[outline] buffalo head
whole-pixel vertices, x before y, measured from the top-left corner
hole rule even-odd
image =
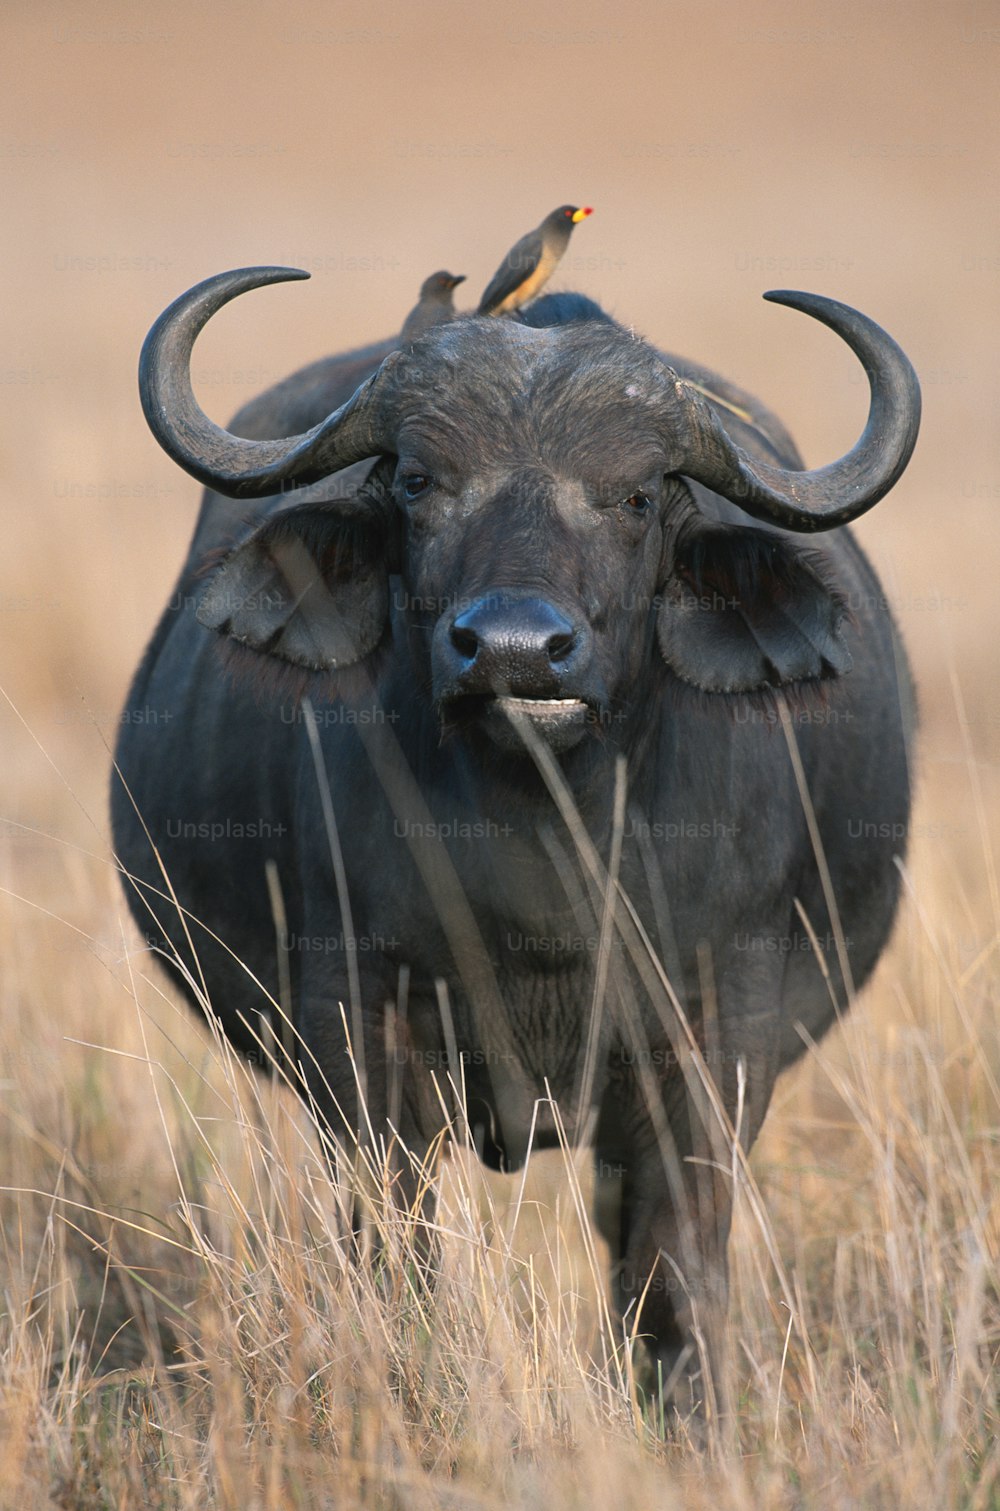
[[[308,488],[305,500],[275,508],[223,565],[202,604],[201,620],[250,646],[310,669],[333,671],[370,656],[385,641],[394,612],[409,644],[413,676],[433,699],[444,725],[516,750],[519,715],[557,752],[568,751],[613,708],[627,705],[654,644],[677,677],[706,691],[734,692],[837,675],[851,663],[840,635],[843,605],[817,557],[777,531],[814,532],[845,524],[873,506],[897,480],[913,450],[919,418],[919,390],[910,363],[884,331],[848,306],[814,295],[783,292],[765,296],[809,314],[840,334],[863,362],[871,387],[870,415],[861,439],[841,460],[816,471],[799,471],[752,455],[735,442],[706,395],[675,372],[653,348],[607,320],[540,326],[468,316],[436,328],[402,351],[392,352],[346,403],[304,434],[276,440],[247,440],[214,426],[194,400],[188,368],[194,339],[212,314],[240,292],[305,274],[266,268],[229,272],[195,287],[168,309],[149,333],[141,364],[141,389],[147,420],[166,451],[192,474],[220,493],[247,500]],[[704,486],[771,528],[710,523],[697,506],[690,482]],[[364,486],[346,495],[325,478],[373,458]]]

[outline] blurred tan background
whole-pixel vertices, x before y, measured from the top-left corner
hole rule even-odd
[[[863,424],[866,388],[859,367],[836,339],[801,316],[762,304],[761,291],[786,285],[852,302],[884,324],[909,353],[923,378],[926,418],[916,456],[900,486],[859,528],[898,610],[922,695],[926,839],[967,855],[963,885],[986,886],[974,808],[951,800],[974,769],[988,803],[996,786],[1000,699],[993,670],[998,629],[997,288],[1000,258],[996,193],[1000,14],[989,4],[896,0],[822,5],[813,0],[646,4],[429,3],[397,8],[360,3],[48,4],[7,0],[0,23],[6,80],[0,99],[3,299],[0,303],[0,683],[16,708],[0,704],[5,767],[0,816],[105,855],[108,749],[129,677],[174,581],[195,516],[199,489],[166,460],[146,430],[134,390],[141,339],[160,309],[197,279],[236,265],[283,262],[313,270],[311,283],[263,291],[220,314],[199,345],[194,365],[203,404],[221,422],[253,393],[310,359],[396,330],[427,273],[441,265],[466,274],[471,304],[514,239],[561,201],[594,204],[552,286],[581,288],[663,346],[726,371],[779,410],[815,466],[850,446]],[[61,899],[79,853],[5,825],[3,880],[31,904],[10,903],[27,947]],[[969,767],[950,682],[958,675],[976,764]],[[59,927],[50,936],[70,968],[87,944]]]

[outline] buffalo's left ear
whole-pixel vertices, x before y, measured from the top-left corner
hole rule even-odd
[[[332,670],[356,663],[376,649],[388,626],[390,553],[384,528],[366,519],[345,519],[343,514],[314,505],[292,509],[271,518],[232,551],[209,584],[197,613],[201,623],[252,649],[311,670]]]
[[[701,521],[681,531],[663,587],[658,620],[658,641],[666,662],[681,679],[709,692],[746,692],[761,688],[838,676],[850,670],[852,660],[841,633],[846,616],[846,601],[827,578],[821,557],[774,533],[744,527],[716,525]]]

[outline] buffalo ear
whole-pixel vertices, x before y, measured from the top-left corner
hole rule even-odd
[[[290,510],[267,521],[231,552],[213,579],[198,609],[199,622],[253,649],[310,670],[333,670],[358,662],[375,650],[386,631],[389,617],[388,557],[384,530],[314,505]]]
[[[774,533],[748,528],[699,523],[682,532],[662,594],[658,618],[658,641],[665,661],[681,679],[706,691],[734,693],[840,676],[851,669],[851,657],[841,633],[846,616],[846,601],[827,577],[823,558]]]

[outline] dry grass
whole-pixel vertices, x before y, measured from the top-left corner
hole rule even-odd
[[[125,927],[113,868],[100,857],[48,841],[22,842],[18,903],[4,918],[6,989],[21,1010],[4,1021],[1,1121],[4,1301],[0,1321],[0,1504],[24,1507],[536,1506],[901,1507],[995,1506],[1000,1465],[994,1362],[1000,1339],[996,1267],[998,1228],[997,918],[994,873],[976,849],[985,842],[983,772],[969,764],[965,797],[950,782],[947,811],[968,815],[969,847],[941,849],[928,816],[945,798],[926,782],[907,879],[908,899],[894,945],[860,1011],[782,1084],[752,1163],[767,1217],[737,1190],[727,1371],[737,1419],[698,1447],[679,1430],[665,1442],[602,1308],[604,1256],[588,1230],[586,1163],[567,1154],[538,1158],[527,1179],[484,1176],[461,1156],[445,1160],[438,1213],[441,1279],[431,1294],[418,1282],[415,1224],[375,1200],[384,1258],[360,1267],[348,1262],[345,1214],[356,1172],[329,1176],[304,1109],[284,1088],[264,1083],[197,1027]],[[58,888],[65,902],[58,921],[32,905]]]
[[[0,1507],[612,1506],[985,1508],[997,1505],[998,902],[990,847],[1000,829],[997,552],[995,233],[997,23],[986,3],[762,0],[753,8],[530,3],[460,9],[444,0],[377,14],[362,0],[304,0],[294,9],[79,0],[75,7],[8,4],[0,24],[11,67],[0,101],[5,299],[0,304],[0,681],[27,722],[0,703],[5,785],[0,829]],[[133,376],[140,339],[159,310],[198,277],[246,263],[305,262],[317,277],[221,315],[200,346],[199,392],[217,420],[298,364],[397,328],[429,269],[453,265],[480,288],[513,238],[552,205],[576,196],[598,206],[562,276],[656,340],[739,379],[786,418],[812,466],[839,455],[863,421],[863,387],[851,359],[805,321],[760,305],[761,290],[786,283],[843,298],[884,322],[914,359],[925,386],[925,422],[913,465],[859,530],[896,605],[920,686],[922,777],[906,904],[892,949],[848,1025],[780,1085],[753,1160],[773,1243],[738,1194],[729,1364],[738,1412],[734,1438],[701,1449],[656,1438],[599,1328],[598,1280],[580,1235],[574,1177],[556,1155],[539,1161],[526,1186],[448,1168],[442,1283],[431,1299],[410,1288],[401,1223],[387,1236],[394,1262],[377,1275],[345,1266],[340,1207],[299,1104],[225,1060],[136,948],[106,849],[107,749],[129,677],[186,550],[197,492],[156,449],[139,417]],[[950,665],[961,667],[971,745],[949,684]]]

